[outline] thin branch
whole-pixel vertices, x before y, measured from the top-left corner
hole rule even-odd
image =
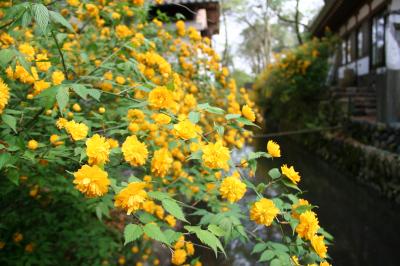
[[[59,53],[61,57],[65,77],[68,79],[68,73],[67,68],[65,62],[64,56],[61,50],[57,39],[54,33],[54,31],[51,31],[52,36],[55,42]]]

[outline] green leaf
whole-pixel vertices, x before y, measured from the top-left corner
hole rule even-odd
[[[16,133],[17,133],[16,126],[16,122],[17,122],[14,116],[9,115],[7,114],[3,114],[2,117],[2,121],[7,125]]]
[[[163,199],[162,202],[162,204],[165,210],[178,219],[182,221],[187,221],[185,217],[181,207],[175,201],[171,199]]]
[[[166,238],[167,238],[169,243],[173,243],[177,241],[180,237],[182,234],[182,233],[174,231],[175,230],[168,229],[164,231],[164,234]]]
[[[47,109],[51,108],[54,104],[56,100],[56,96],[58,92],[59,86],[54,86],[56,87],[52,87],[43,91],[37,96],[38,102],[39,105]]]
[[[278,251],[286,252],[290,252],[289,251],[288,247],[280,243],[269,242],[268,244],[274,249]]]
[[[260,257],[259,262],[269,261],[273,258],[275,257],[275,253],[274,252],[270,250],[267,250],[263,252]]]
[[[74,32],[74,30],[72,26],[62,15],[58,13],[53,11],[49,11],[50,18],[54,23],[58,23],[67,28],[71,31]]]
[[[7,172],[7,178],[14,184],[18,186],[19,184],[19,175],[20,177],[19,171],[15,169],[12,169]]]
[[[225,129],[223,126],[219,125],[215,125],[214,128],[219,135],[222,136],[223,136]]]
[[[144,224],[152,223],[153,222],[157,221],[157,218],[154,216],[148,213],[144,212],[143,212],[141,213],[140,213],[138,218],[139,218],[140,221]]]
[[[87,100],[87,97],[89,93],[88,94],[88,90],[84,85],[78,84],[72,84],[70,85],[73,91],[82,98],[82,99]]]
[[[0,170],[10,161],[12,156],[8,153],[1,153],[0,156]]]
[[[162,192],[158,191],[150,191],[152,192],[148,192],[147,195],[152,198],[158,200],[163,201],[161,200],[167,199],[171,199],[170,195],[167,193]]]
[[[252,126],[260,128],[260,127],[249,120],[243,117],[240,117],[236,119],[237,122],[242,123],[245,125]]]
[[[125,227],[124,232],[124,236],[125,240],[124,245],[125,245],[138,239],[143,233],[142,227],[136,224],[129,224]]]
[[[100,101],[101,93],[101,91],[97,89],[88,89],[88,94],[92,97],[98,101]]]
[[[215,253],[216,257],[217,256],[218,248],[226,255],[225,251],[219,239],[212,233],[206,230],[202,230],[199,226],[185,226],[184,228],[190,232],[195,233],[197,237],[203,244],[207,245],[213,249]]]
[[[194,124],[197,124],[199,122],[200,118],[200,113],[198,112],[192,112],[194,111],[190,112],[188,117],[190,121]]]
[[[277,179],[282,176],[281,175],[281,174],[279,170],[280,169],[275,168],[273,169],[272,169],[268,172],[269,176],[273,179]]]
[[[218,226],[214,224],[210,224],[207,229],[215,235],[221,237],[225,235],[226,233],[225,231]]]
[[[163,243],[170,245],[170,244],[168,241],[168,240],[161,230],[157,224],[153,223],[148,223],[150,224],[146,224],[143,228],[144,233],[150,238]]]
[[[257,243],[254,247],[251,254],[258,253],[259,253],[266,249],[269,246],[265,243]]]
[[[267,158],[271,158],[271,157],[268,153],[264,152],[251,152],[249,155],[248,160],[258,159],[259,158],[263,157]]]
[[[286,179],[282,179],[282,183],[287,187],[294,189],[300,192],[301,192],[300,188],[295,184],[291,181],[285,178]]]
[[[32,8],[33,14],[37,23],[38,27],[41,29],[42,33],[45,33],[49,22],[49,12],[47,8],[42,4],[34,4]]]
[[[11,62],[16,55],[16,54],[15,50],[9,49],[1,49],[0,52],[0,66],[4,68],[6,68],[8,66],[9,62]]]
[[[60,87],[57,93],[56,97],[60,112],[64,112],[63,111],[66,107],[69,101],[69,88],[65,86],[61,86],[63,87]]]
[[[199,104],[198,107],[199,110],[204,110],[210,113],[219,114],[221,115],[225,113],[225,111],[223,109],[216,107],[211,106],[207,103],[202,103],[204,104]]]
[[[236,119],[242,116],[239,114],[227,114],[226,116],[225,114],[225,118],[228,120]]]
[[[270,266],[283,266],[282,262],[278,259],[275,259],[271,261]]]

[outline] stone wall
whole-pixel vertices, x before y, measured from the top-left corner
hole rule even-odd
[[[382,195],[400,204],[400,154],[388,150],[396,150],[400,142],[397,129],[393,134],[392,129],[385,129],[382,134],[381,129],[359,124],[350,125],[350,130],[354,138],[346,133],[349,128],[341,132],[314,134],[297,138],[297,140],[303,143],[307,147],[328,161],[334,163],[336,167],[343,170],[353,176],[359,182],[373,188]],[[360,126],[366,129],[359,129]],[[373,146],[375,142],[377,147]],[[391,140],[395,137],[395,141]]]
[[[345,130],[346,135],[364,144],[368,145],[391,152],[395,153],[400,154],[400,125],[389,125],[381,123],[372,123],[365,121],[351,121],[346,125]]]

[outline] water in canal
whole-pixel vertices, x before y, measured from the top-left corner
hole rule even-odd
[[[354,178],[343,172],[338,170],[333,166],[314,155],[288,139],[282,138],[277,140],[281,146],[282,158],[274,161],[268,160],[260,161],[257,173],[258,180],[264,178],[270,168],[282,166],[283,162],[295,166],[296,170],[300,172],[302,178],[300,186],[307,193],[303,196],[313,204],[320,207],[314,211],[318,214],[321,225],[336,238],[334,245],[329,247],[329,253],[333,260],[333,265],[348,265],[352,266],[383,265],[388,266],[400,265],[398,257],[400,230],[400,206],[392,204],[387,200],[381,197],[374,191],[355,182]],[[252,246],[242,246],[237,243],[233,243],[230,248],[229,261],[219,261],[217,265],[257,265],[257,256],[250,255]],[[257,139],[254,148],[248,146],[247,150],[266,150],[266,139]],[[268,236],[274,238],[274,233],[272,229]],[[251,197],[244,200],[251,200]]]

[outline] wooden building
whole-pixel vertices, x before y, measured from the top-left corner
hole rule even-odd
[[[152,12],[159,10],[165,13],[170,17],[176,17],[177,14],[181,14],[185,17],[185,21],[188,26],[192,26],[201,32],[202,36],[205,36],[210,38],[214,35],[219,33],[219,27],[220,9],[219,0],[165,0],[161,5],[156,5]]]
[[[325,5],[311,26],[311,31],[314,36],[320,37],[324,35],[327,29],[341,37],[341,43],[336,55],[332,57],[332,68],[330,80],[336,89],[337,94],[348,97],[353,111],[353,115],[371,120],[387,123],[400,123],[400,0],[325,0]]]

